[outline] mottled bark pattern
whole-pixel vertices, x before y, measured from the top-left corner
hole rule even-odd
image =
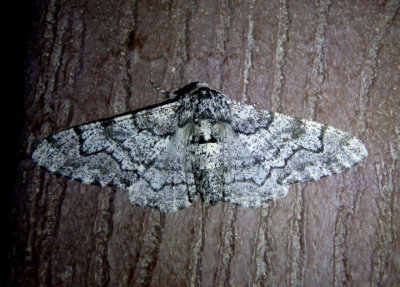
[[[50,1],[37,1],[26,79],[26,121],[22,138],[26,154],[20,163],[15,195],[11,285],[16,286],[394,286],[400,284],[400,190],[400,145],[400,86],[400,20],[398,0],[378,1],[255,1]],[[248,104],[258,103],[260,108],[323,123],[354,134],[366,144],[369,155],[361,164],[342,174],[325,178],[320,181],[294,185],[286,197],[258,208],[243,208],[227,203],[209,206],[200,201],[177,213],[167,214],[131,205],[125,192],[109,187],[89,186],[47,173],[33,164],[30,158],[33,150],[46,136],[79,124],[109,117],[162,102],[149,83],[149,79],[168,89],[196,81],[205,82],[238,101]]]

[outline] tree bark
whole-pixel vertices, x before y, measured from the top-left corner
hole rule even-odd
[[[24,150],[14,191],[12,266],[9,286],[394,286],[400,284],[400,169],[399,165],[400,141],[400,30],[399,1],[290,1],[133,1],[50,1],[35,2],[34,24],[28,52],[29,66],[26,71],[25,124],[21,138]],[[90,186],[53,175],[34,165],[30,158],[32,151],[46,136],[70,127],[162,102],[162,97],[149,84],[150,79],[165,89],[173,90],[193,81],[205,82],[236,100],[293,116],[315,120],[352,133],[366,144],[370,155],[362,163],[343,173],[312,182],[290,186],[289,196],[258,208],[243,208],[225,203],[209,207],[199,200],[190,208],[171,214],[161,214],[156,210],[132,206],[123,190]]]

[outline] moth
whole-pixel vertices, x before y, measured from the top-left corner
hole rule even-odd
[[[233,100],[203,83],[194,82],[174,92],[169,92],[159,89],[168,99],[165,103],[106,119],[74,127],[47,137],[33,152],[32,159],[39,165],[54,173],[89,184],[118,187],[127,190],[129,199],[134,205],[158,208],[162,212],[172,212],[188,207],[200,196],[206,203],[215,204],[222,201],[248,207],[257,207],[266,201],[284,197],[287,193],[289,184],[314,180],[343,171],[364,159],[368,155],[365,146],[357,139],[348,133],[320,123],[259,109]]]

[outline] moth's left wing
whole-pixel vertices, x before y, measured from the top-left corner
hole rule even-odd
[[[103,186],[115,186],[127,190],[131,202],[140,206],[148,206],[155,207],[164,212],[173,211],[189,206],[191,202],[190,196],[195,193],[194,181],[191,175],[186,173],[187,163],[185,157],[185,151],[187,136],[186,129],[178,127],[177,111],[179,107],[179,102],[175,102],[132,113],[75,127],[50,136],[37,147],[32,156],[33,160],[39,165],[54,173],[58,174],[90,184],[97,184]]]
[[[288,184],[318,179],[322,177],[340,172],[352,166],[366,157],[367,152],[363,144],[357,139],[347,133],[332,127],[315,122],[257,109],[252,106],[241,104],[232,100],[228,100],[232,116],[231,128],[227,130],[229,142],[226,146],[229,160],[226,164],[225,191],[225,201],[227,201],[246,206],[258,206],[265,201],[286,196]]]

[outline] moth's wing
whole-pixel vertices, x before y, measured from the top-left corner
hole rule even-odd
[[[362,142],[347,132],[316,122],[303,119],[296,119],[280,114],[275,114],[275,118],[269,130],[273,133],[280,136],[287,142],[293,140],[293,143],[287,145],[291,151],[284,167],[276,171],[279,176],[279,181],[285,184],[289,184],[314,180],[327,176],[341,172],[351,167],[364,159],[368,154],[367,150]]]
[[[165,105],[83,125],[60,132],[48,137],[37,147],[32,156],[33,160],[50,171],[89,184],[98,184],[102,186],[115,186],[127,190],[131,202],[140,206],[148,206],[155,207],[164,212],[168,212],[187,207],[191,204],[189,198],[194,192],[194,181],[190,174],[186,173],[185,147],[187,138],[186,129],[178,127],[177,111],[179,107],[179,102],[173,102]]]
[[[329,126],[307,120],[294,118],[284,115],[256,109],[251,106],[228,100],[232,116],[231,128],[227,130],[229,142],[226,146],[229,160],[226,167],[227,172],[225,180],[225,200],[245,206],[258,206],[265,201],[282,197],[287,194],[287,184],[318,179],[322,177],[340,172],[352,166],[367,156],[367,151],[361,142],[347,133]]]

